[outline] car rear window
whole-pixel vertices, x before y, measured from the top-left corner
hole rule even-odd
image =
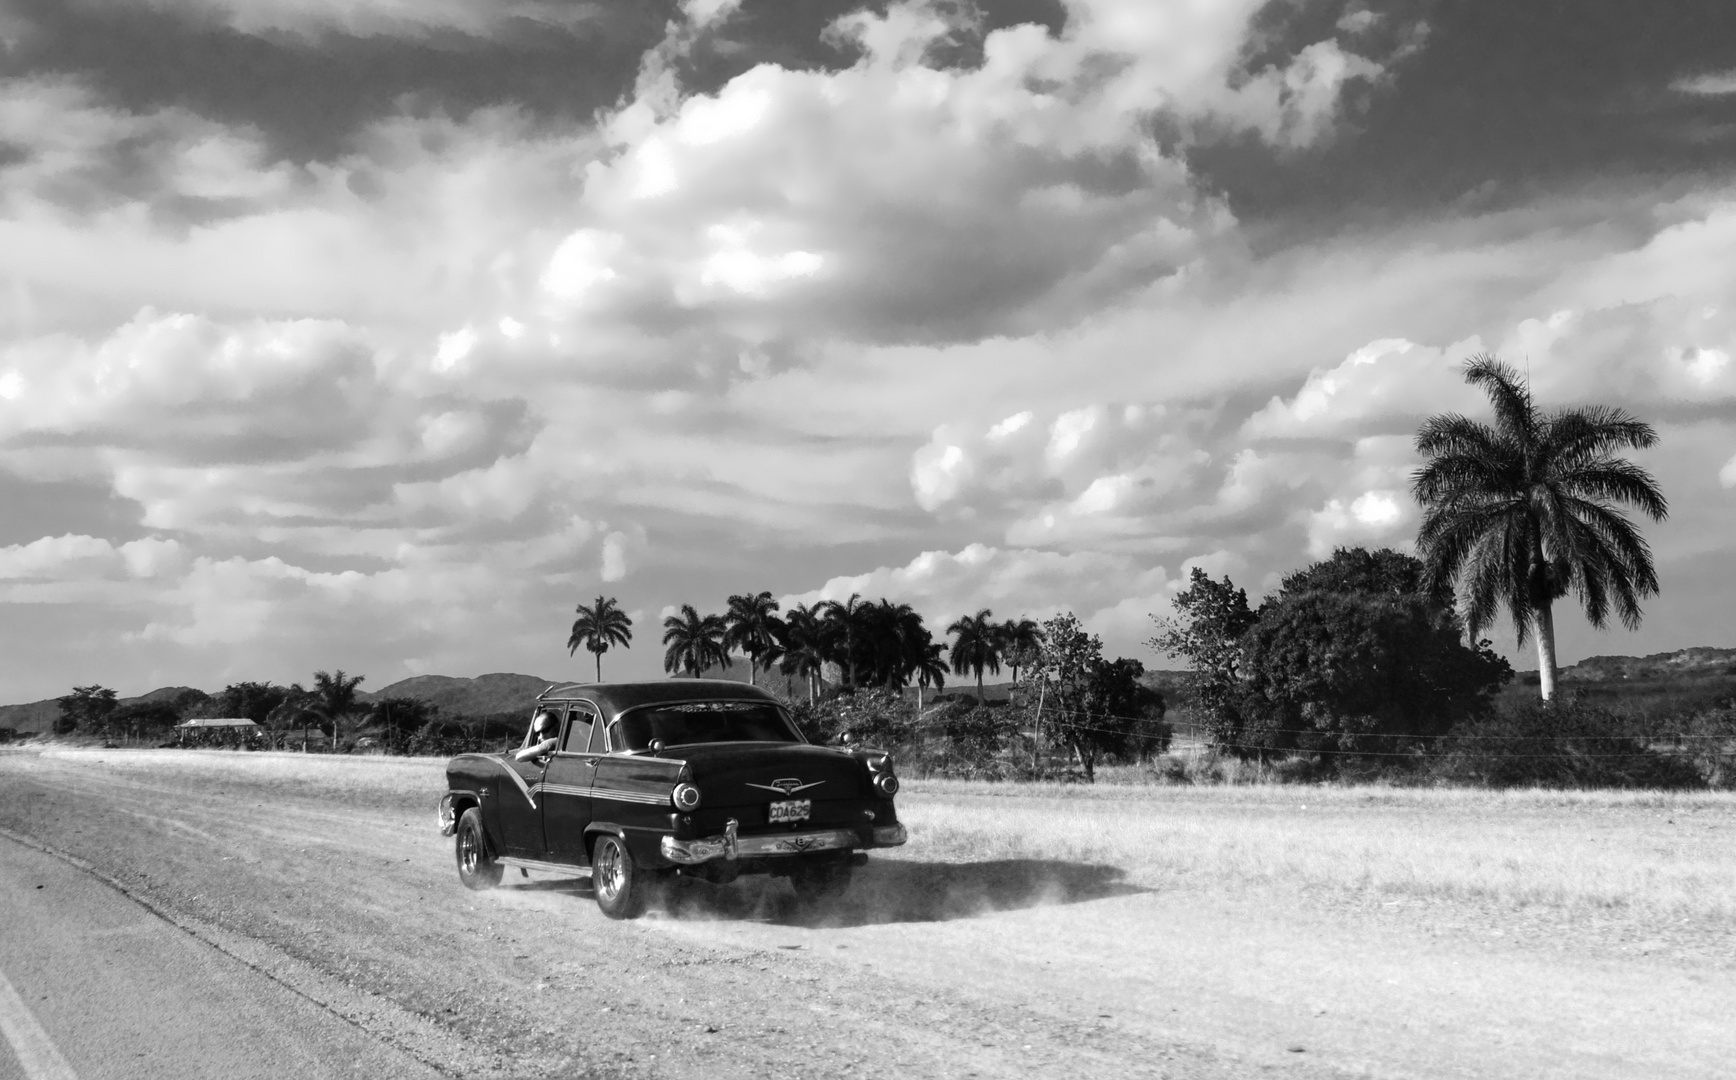
[[[801,738],[778,706],[761,702],[703,702],[635,709],[613,725],[616,749],[640,750],[648,748],[653,740],[661,740],[667,746],[715,742],[801,742]]]

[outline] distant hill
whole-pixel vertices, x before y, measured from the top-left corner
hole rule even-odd
[[[1694,647],[1667,653],[1660,653],[1638,658],[1626,656],[1595,656],[1560,670],[1562,681],[1599,681],[1644,678],[1665,678],[1676,675],[1694,675],[1736,674],[1736,649]]]
[[[0,706],[0,728],[11,728],[18,732],[48,733],[52,728],[52,724],[59,716],[58,699],[48,699],[41,701],[17,705]]]
[[[445,716],[464,715],[478,716],[512,712],[528,712],[534,705],[537,695],[558,681],[520,674],[493,673],[471,678],[462,678],[434,675],[415,676],[389,685],[371,693],[358,694],[361,700],[370,701],[385,697],[413,698],[435,704]]]
[[[0,706],[0,728],[11,728],[18,732],[48,733],[60,715],[57,697],[31,703]],[[117,699],[117,706],[132,703],[147,703],[163,700],[171,700],[192,688],[181,686],[159,688],[143,695]]]

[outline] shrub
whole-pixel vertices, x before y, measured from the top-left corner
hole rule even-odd
[[[1504,707],[1455,729],[1443,742],[1432,772],[1440,779],[1499,787],[1688,789],[1706,787],[1706,780],[1687,758],[1659,751],[1638,738],[1630,723],[1612,711],[1589,704],[1569,695],[1551,702]]]
[[[1687,718],[1682,727],[1678,753],[1685,760],[1691,763],[1710,787],[1722,790],[1736,789],[1736,706],[1703,711]]]

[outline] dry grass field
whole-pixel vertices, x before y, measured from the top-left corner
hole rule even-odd
[[[1016,785],[910,780],[899,798],[911,844],[870,862],[844,905],[819,915],[799,909],[782,884],[754,881],[679,895],[674,908],[630,925],[604,922],[581,885],[532,877],[483,895],[460,889],[432,815],[443,761],[194,751],[0,751],[0,827],[84,860],[160,910],[220,937],[383,1038],[416,1047],[419,1029],[438,1031],[442,1069],[464,1076],[808,1076],[862,1073],[943,1076],[1100,1075],[1727,1077],[1736,1043],[1736,796],[1258,786]],[[609,1031],[587,1029],[601,993],[611,998]]]

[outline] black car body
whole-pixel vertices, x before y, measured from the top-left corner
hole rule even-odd
[[[496,885],[505,866],[562,873],[591,873],[599,905],[611,917],[637,916],[657,887],[676,875],[723,883],[747,873],[787,875],[799,894],[810,901],[840,894],[867,850],[906,842],[893,802],[899,784],[888,755],[875,750],[818,746],[806,742],[780,701],[762,689],[728,681],[695,679],[639,683],[568,684],[540,694],[537,713],[551,712],[559,724],[553,751],[520,761],[517,753],[459,755],[447,767],[448,790],[439,803],[442,834],[455,835],[460,878],[473,889]]]

